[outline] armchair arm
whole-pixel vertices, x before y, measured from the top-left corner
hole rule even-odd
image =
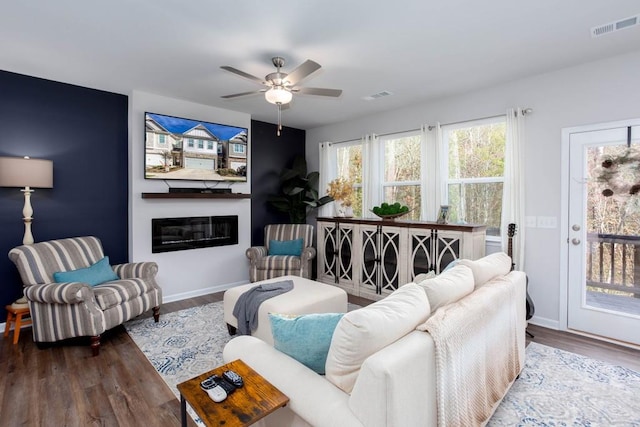
[[[246,255],[247,257],[250,261],[251,265],[255,265],[259,259],[263,257],[268,255],[268,249],[264,246],[257,246],[255,247],[251,247],[246,250]]]
[[[301,261],[303,262],[311,260],[315,258],[316,254],[316,249],[313,247],[307,247],[302,250],[301,255]]]
[[[76,304],[86,301],[90,301],[93,297],[93,292],[88,284],[79,282],[67,282],[63,283],[52,283],[41,285],[28,286],[25,290],[25,295],[27,299],[36,302],[47,304]]]
[[[158,271],[158,267],[157,263],[153,262],[139,262],[135,263],[126,263],[112,266],[112,268],[117,275],[122,279],[139,278],[154,278]]]

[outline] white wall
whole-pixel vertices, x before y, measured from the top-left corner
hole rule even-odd
[[[251,210],[250,199],[141,199],[141,192],[167,192],[168,188],[164,181],[144,180],[144,112],[150,112],[250,128],[250,115],[142,92],[134,91],[129,100],[129,172],[129,251],[132,261],[156,261],[159,267],[158,282],[163,290],[164,303],[220,291],[239,284],[248,283],[248,263],[244,251],[250,246]],[[238,215],[239,236],[237,245],[153,254],[151,250],[151,218],[209,216],[216,215]],[[233,192],[250,193],[250,182],[244,183],[220,183],[217,187],[231,187]],[[203,187],[201,182],[166,181],[173,187]]]
[[[362,118],[358,120],[307,130],[306,153],[310,170],[318,170],[318,143],[325,141],[339,141],[357,139],[368,132],[381,134],[418,128],[421,124],[446,123],[467,120],[504,113],[508,107],[531,107],[534,111],[526,120],[526,216],[554,216],[559,223],[567,219],[561,217],[560,183],[563,166],[560,161],[561,149],[561,128],[587,124],[613,121],[640,117],[640,51],[633,54],[616,57],[508,83],[493,87],[408,108]],[[536,307],[536,315],[531,322],[550,327],[560,327],[566,319],[560,319],[560,296],[562,280],[560,276],[560,245],[566,244],[566,236],[560,236],[560,227],[554,229],[526,228],[525,270],[530,278],[529,290]]]

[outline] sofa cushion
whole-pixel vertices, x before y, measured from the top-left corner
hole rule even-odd
[[[347,393],[351,393],[363,362],[371,355],[404,336],[426,320],[430,313],[429,303],[425,293],[418,285],[411,283],[399,288],[387,297],[368,306],[346,313],[338,323],[333,335],[326,362],[326,379]]]
[[[291,270],[300,269],[301,261],[299,256],[273,255],[274,256],[266,256],[259,259],[256,265],[257,269],[266,270],[278,270],[289,271]]]
[[[79,282],[88,284],[91,286],[95,286],[102,283],[119,279],[118,275],[113,271],[109,263],[109,257],[105,256],[100,260],[89,267],[66,271],[54,272],[53,275],[54,280],[59,283],[70,282]]]
[[[425,291],[431,308],[432,313],[441,307],[457,301],[470,293],[474,290],[474,277],[472,271],[469,267],[462,265],[456,265],[437,276],[423,281],[417,284]]]
[[[279,255],[300,256],[304,245],[304,240],[301,238],[298,239],[281,241],[277,240],[269,240],[269,255]]]
[[[468,266],[472,270],[475,283],[475,289],[483,285],[487,282],[496,277],[508,274],[511,270],[511,259],[505,252],[498,252],[486,256],[477,260],[461,259],[459,264]]]
[[[301,315],[285,315],[269,313],[274,344],[275,348],[295,359],[319,374],[324,374],[327,355],[335,328],[344,313],[320,313]]]
[[[125,302],[135,299],[142,295],[147,293],[154,289],[153,285],[148,282],[145,279],[137,278],[112,281],[98,285],[93,288],[97,304],[103,311],[116,306],[120,305]]]

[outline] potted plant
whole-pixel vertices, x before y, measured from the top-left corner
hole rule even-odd
[[[290,218],[291,223],[296,223],[301,224],[306,222],[306,218],[310,211],[334,200],[329,196],[318,197],[318,189],[319,173],[315,172],[307,173],[307,169],[306,160],[302,157],[298,156],[294,159],[292,168],[285,168],[280,175],[280,194],[269,196],[268,201],[273,207],[279,211],[288,213]]]

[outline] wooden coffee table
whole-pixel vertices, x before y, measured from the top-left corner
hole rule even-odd
[[[181,398],[181,411],[182,427],[187,425],[186,403],[188,403],[207,426],[222,426],[229,427],[248,426],[263,418],[289,402],[290,399],[241,360],[235,360],[177,385]],[[225,370],[232,370],[239,374],[244,380],[244,386],[231,393],[223,402],[217,403],[212,401],[206,392],[201,389],[200,385],[201,381],[214,374],[221,376]]]

